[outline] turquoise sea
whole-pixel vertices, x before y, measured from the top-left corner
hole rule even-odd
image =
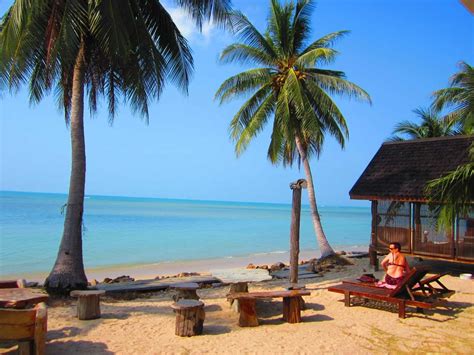
[[[83,248],[86,268],[111,267],[126,264],[149,264],[154,263],[242,256],[266,253],[276,253],[289,250],[290,204],[223,202],[119,197],[87,196],[85,202]],[[25,273],[48,272],[54,263],[58,249],[63,227],[62,207],[68,199],[66,195],[56,194],[9,192],[0,192],[0,276]],[[363,207],[320,207],[320,212],[327,237],[334,248],[355,247],[365,248],[369,241],[370,233],[370,209]],[[301,249],[318,249],[307,206],[303,206],[302,211],[300,245]]]

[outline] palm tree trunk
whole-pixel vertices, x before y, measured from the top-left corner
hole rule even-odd
[[[44,283],[49,292],[58,293],[67,293],[73,289],[82,289],[87,287],[87,279],[84,270],[82,248],[82,225],[84,198],[86,165],[84,129],[83,119],[84,101],[84,44],[82,44],[78,53],[74,67],[71,105],[70,128],[71,132],[72,164],[69,191],[63,235],[55,264],[50,274]]]
[[[305,170],[306,177],[307,183],[308,197],[311,209],[311,215],[315,232],[320,249],[321,253],[321,259],[335,254],[326,237],[321,224],[319,213],[317,208],[316,199],[312,175],[308,159],[307,160],[306,152],[303,146],[299,137],[297,135],[296,140],[296,145],[302,162]]]

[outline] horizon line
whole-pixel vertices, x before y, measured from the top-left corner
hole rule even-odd
[[[284,205],[291,206],[291,202],[287,203],[279,202],[272,202],[250,201],[223,200],[211,200],[184,198],[176,198],[156,197],[136,196],[114,195],[90,194],[85,194],[84,197],[102,197],[125,198],[148,199],[171,200],[185,201],[204,202],[229,203],[241,203],[256,204],[279,205]],[[6,192],[17,193],[47,194],[59,195],[68,196],[68,193],[60,192],[29,191],[7,190],[1,189],[0,193]],[[340,207],[363,208],[369,208],[366,206],[350,206],[346,205],[324,204],[318,204],[317,207]],[[309,207],[309,204],[303,204],[302,202],[302,206]]]

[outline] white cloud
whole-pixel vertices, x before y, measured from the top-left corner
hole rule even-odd
[[[195,24],[194,20],[188,15],[186,11],[180,8],[168,8],[167,10],[171,16],[174,22],[180,31],[183,36],[190,41],[195,42],[201,42],[208,43],[212,36],[215,31],[215,26],[212,21],[203,23],[202,29],[201,33]]]

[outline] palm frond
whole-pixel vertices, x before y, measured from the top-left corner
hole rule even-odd
[[[219,103],[221,104],[229,100],[245,94],[252,90],[260,88],[267,84],[271,83],[273,69],[269,68],[257,68],[259,69],[254,69],[243,72],[229,78],[222,83],[215,95],[215,99],[219,99]]]
[[[254,26],[248,19],[245,15],[238,11],[234,11],[230,14],[230,18],[232,23],[232,27],[235,33],[241,41],[244,44],[257,49],[264,52],[268,57],[272,58],[276,58],[277,56],[272,47],[267,41],[267,40]]]
[[[320,38],[316,40],[307,46],[305,49],[301,51],[300,55],[302,55],[314,49],[321,48],[327,48],[333,45],[336,41],[349,34],[351,32],[346,30],[341,30],[343,31],[339,31],[331,33]]]
[[[186,10],[196,22],[197,26],[202,29],[203,22],[211,20],[221,26],[230,26],[230,20],[229,15],[232,9],[231,5],[233,1],[229,0],[175,0],[178,5]]]
[[[247,45],[238,43],[230,45],[223,50],[220,55],[219,60],[223,63],[229,63],[238,62],[242,64],[257,64],[261,65],[270,66],[275,65],[274,59],[270,57],[267,53],[257,48]]]
[[[239,136],[236,142],[235,149],[236,155],[239,156],[246,149],[253,137],[254,137],[262,130],[270,115],[273,113],[275,105],[275,97],[270,94],[265,99],[259,106],[252,116],[249,120],[245,128],[241,131]]]
[[[292,53],[298,53],[301,49],[311,32],[311,15],[315,7],[314,1],[310,0],[298,0],[296,4],[295,9],[294,15],[291,27]]]
[[[344,73],[336,72],[336,76],[334,71],[329,71],[317,69],[306,69],[304,73],[308,73],[307,81],[313,81],[319,86],[329,93],[348,97],[349,98],[353,98],[360,101],[365,101],[371,104],[371,99],[369,94],[364,90],[357,85],[345,79],[344,80]]]
[[[242,132],[248,125],[255,113],[263,102],[265,101],[268,95],[271,95],[271,85],[267,85],[261,88],[244,103],[236,114],[231,121],[230,126],[230,135],[233,140],[238,140],[238,139]]]
[[[315,64],[329,64],[333,62],[338,54],[338,52],[331,48],[315,48],[298,57],[297,61],[295,63],[296,66],[301,67],[312,67],[317,65]]]

